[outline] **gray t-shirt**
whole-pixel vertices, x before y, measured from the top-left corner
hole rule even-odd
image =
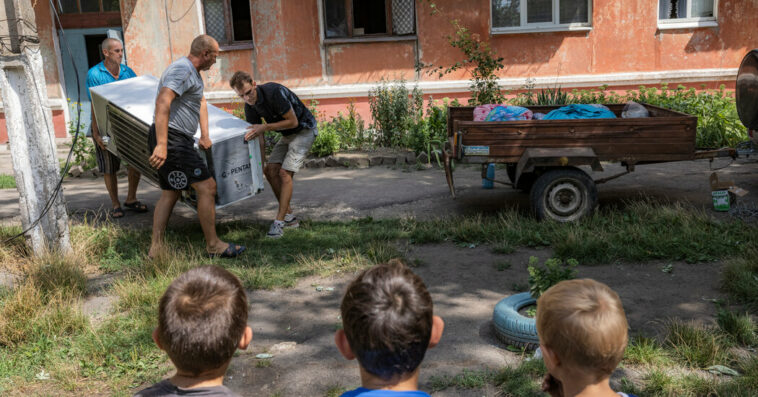
[[[203,92],[204,84],[201,76],[190,60],[186,57],[182,57],[173,63],[166,69],[161,77],[158,89],[159,93],[162,87],[167,87],[176,93],[177,97],[173,100],[170,106],[170,112],[168,126],[193,137],[198,129],[200,107],[203,96]]]
[[[224,386],[220,386],[196,388],[188,389],[180,388],[174,385],[167,379],[158,383],[135,394],[134,397],[161,397],[165,396],[169,397],[186,396],[208,396],[231,397],[238,397],[240,396]]]

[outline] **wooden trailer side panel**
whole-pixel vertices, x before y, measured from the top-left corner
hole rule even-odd
[[[464,154],[471,162],[517,162],[527,148],[564,148],[585,147],[592,148],[601,161],[650,162],[687,160],[694,159],[697,118],[681,113],[646,105],[651,114],[650,118],[637,118],[511,121],[503,122],[473,122],[473,107],[450,108],[449,116],[452,122],[448,124],[449,135],[459,132]],[[557,106],[530,106],[531,111],[548,112]],[[624,105],[609,105],[611,110],[620,115]],[[477,147],[477,155],[466,155],[466,147]]]

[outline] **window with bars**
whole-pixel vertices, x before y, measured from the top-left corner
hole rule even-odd
[[[525,30],[556,30],[586,27],[591,27],[591,0],[491,0],[491,19],[493,32],[503,32]]]
[[[204,17],[206,33],[216,39],[221,46],[231,46],[239,44],[244,45],[251,45],[253,39],[250,0],[203,0]]]
[[[59,6],[59,12],[63,14],[95,13],[110,12],[116,12],[120,11],[119,0],[61,0],[58,2]]]
[[[325,37],[329,39],[411,35],[415,33],[415,0],[323,0],[325,24]]]
[[[695,19],[715,19],[716,0],[659,0],[659,20]]]

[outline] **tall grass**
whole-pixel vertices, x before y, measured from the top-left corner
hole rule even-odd
[[[722,331],[730,337],[735,342],[747,346],[752,346],[758,343],[758,336],[756,336],[756,332],[758,329],[749,314],[740,314],[721,309],[717,315],[717,323]]]
[[[628,203],[623,209],[603,209],[593,216],[574,224],[562,224],[550,222],[539,222],[531,218],[520,216],[516,211],[505,211],[494,217],[475,216],[447,219],[416,224],[410,234],[413,241],[419,243],[450,241],[469,243],[487,243],[497,247],[525,246],[530,247],[551,246],[558,258],[574,258],[584,264],[610,263],[618,260],[641,261],[660,259],[693,262],[711,261],[731,255],[738,255],[758,246],[758,241],[754,238],[755,228],[740,222],[719,223],[703,211],[681,204],[663,205],[645,201]]]
[[[667,325],[667,333],[665,342],[672,352],[674,359],[681,363],[693,368],[702,369],[714,365],[729,365],[733,360],[729,352],[728,343],[724,335],[706,327],[692,323],[687,323],[677,320],[672,320]]]
[[[729,293],[737,302],[744,303],[752,310],[758,310],[758,259],[758,249],[753,246],[746,250],[744,255],[733,258],[726,264],[722,277],[722,289]]]

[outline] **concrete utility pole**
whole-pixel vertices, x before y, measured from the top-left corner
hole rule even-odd
[[[11,150],[12,161],[19,194],[23,230],[27,229],[40,217],[49,198],[53,195],[60,176],[51,111],[48,105],[48,99],[34,11],[29,0],[2,0],[0,18],[6,21],[0,24],[0,86]],[[41,219],[39,223],[27,233],[27,241],[37,256],[52,251],[64,253],[70,251],[68,221],[63,194],[59,191],[55,195],[51,208]]]

